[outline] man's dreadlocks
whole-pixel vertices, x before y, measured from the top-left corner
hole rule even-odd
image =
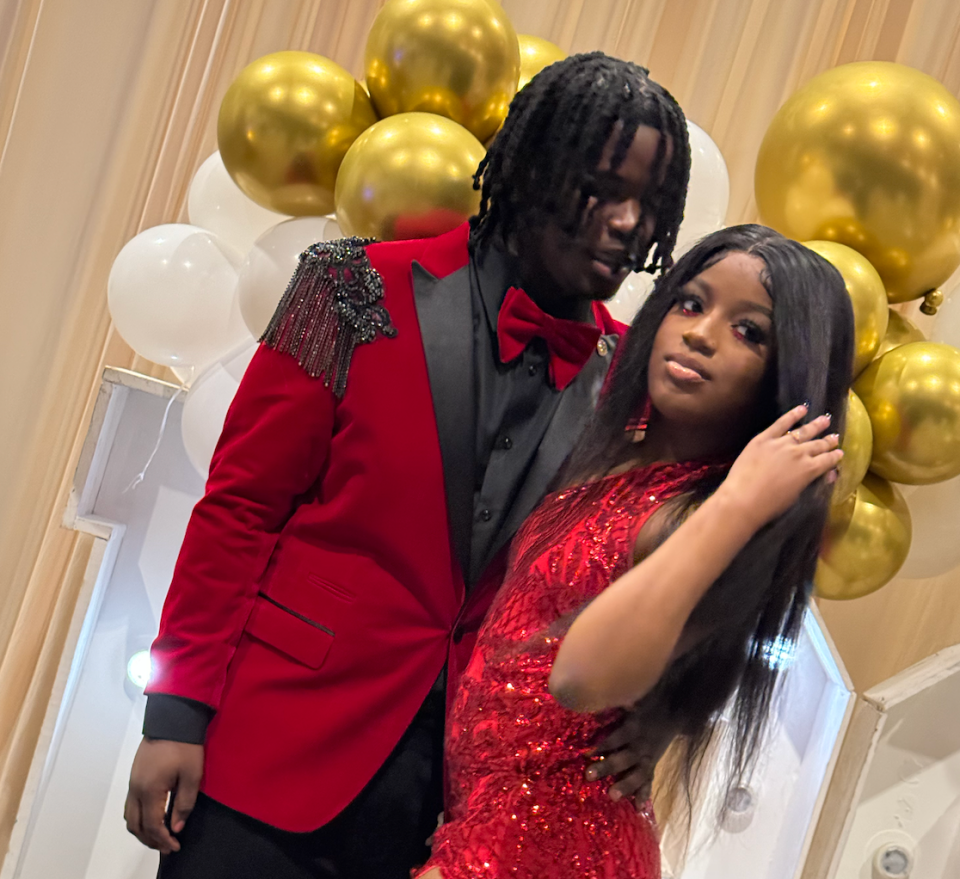
[[[475,249],[493,241],[508,247],[519,232],[553,218],[571,235],[576,232],[591,194],[591,181],[605,147],[618,121],[623,125],[610,163],[613,170],[620,166],[640,125],[660,130],[655,174],[662,172],[668,137],[674,146],[666,172],[652,241],[653,255],[647,264],[647,253],[639,254],[636,268],[654,272],[669,266],[683,212],[690,170],[690,151],[685,118],[678,104],[667,91],[648,77],[648,70],[635,64],[595,52],[571,56],[542,70],[513,99],[508,116],[475,175],[474,186],[482,191],[479,213],[471,219],[470,242]]]

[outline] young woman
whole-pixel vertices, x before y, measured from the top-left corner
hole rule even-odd
[[[720,709],[735,691],[733,785],[750,769],[777,675],[765,657],[772,642],[796,638],[806,603],[836,469],[852,360],[853,319],[843,281],[833,267],[811,251],[760,225],[721,230],[700,242],[663,277],[633,323],[597,412],[561,476],[562,489],[548,496],[514,538],[508,577],[488,616],[448,719],[447,756],[450,781],[448,820],[435,834],[432,858],[418,875],[430,879],[478,877],[652,879],[660,874],[657,834],[651,817],[637,817],[632,803],[607,796],[608,784],[583,781],[583,766],[592,748],[627,707],[645,700],[683,736],[681,781],[689,785]]]

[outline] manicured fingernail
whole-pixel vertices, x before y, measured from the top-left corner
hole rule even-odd
[[[597,780],[598,776],[597,770],[593,767],[591,767],[586,770],[586,777],[588,781],[593,781]]]
[[[827,480],[828,484],[835,484],[839,477],[839,475],[836,470],[831,470],[827,475]]]
[[[828,412],[825,412],[823,417],[829,421],[833,420],[832,419],[832,413]]]
[[[610,798],[615,801],[621,800],[623,795],[617,788],[611,788],[609,794]]]

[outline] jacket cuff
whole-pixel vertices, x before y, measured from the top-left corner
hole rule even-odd
[[[148,695],[143,724],[143,735],[149,738],[166,740],[194,744],[203,744],[207,727],[215,712],[213,708],[203,703],[183,697],[159,693]]]

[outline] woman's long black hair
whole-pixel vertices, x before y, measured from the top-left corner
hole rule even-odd
[[[661,278],[635,318],[613,366],[605,394],[560,477],[566,485],[604,474],[631,457],[631,439],[625,428],[646,403],[650,355],[659,326],[691,280],[731,251],[759,257],[766,266],[760,277],[772,300],[775,348],[759,402],[755,433],[798,404],[809,403],[809,419],[828,411],[833,417],[831,429],[842,433],[852,370],[854,337],[852,307],[841,275],[830,263],[807,248],[762,225],[742,225],[721,230],[702,239]],[[673,663],[648,698],[657,698],[682,732],[678,777],[690,803],[692,785],[718,721],[719,712],[735,692],[732,713],[733,738],[727,792],[744,782],[757,756],[779,673],[772,658],[798,637],[810,591],[832,489],[823,478],[807,488],[787,512],[760,530],[710,589],[691,615],[690,622],[711,632],[699,645]],[[673,526],[717,488],[721,477],[698,484],[677,508]]]
[[[604,148],[618,123],[622,126],[610,166],[618,169],[640,125],[661,131],[654,174],[664,173],[649,261],[645,252],[636,268],[654,272],[669,266],[683,212],[690,171],[690,151],[685,116],[674,98],[638,65],[597,52],[570,56],[543,69],[513,98],[506,120],[476,172],[474,186],[482,191],[479,213],[471,219],[470,243],[477,249],[490,242],[509,247],[519,233],[553,219],[570,234],[579,226],[591,192],[591,182]],[[673,150],[667,154],[668,140]]]

